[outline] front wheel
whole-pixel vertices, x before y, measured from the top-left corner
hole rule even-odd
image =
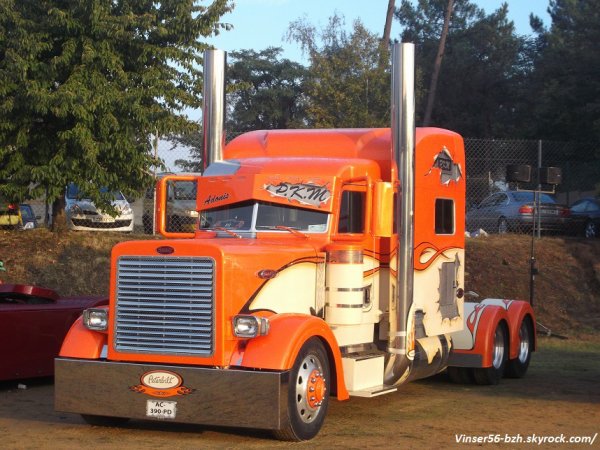
[[[480,385],[497,385],[504,374],[507,361],[508,340],[505,326],[501,323],[497,325],[494,336],[492,352],[492,366],[484,368],[476,368],[473,372],[475,382]]]
[[[297,357],[290,374],[290,380],[288,392],[288,424],[286,428],[274,431],[275,437],[282,440],[297,441],[308,440],[317,435],[324,421],[329,402],[330,382],[330,375],[329,362],[325,348],[318,338],[313,337],[304,344]]]
[[[530,362],[534,336],[533,335],[533,327],[529,318],[525,318],[521,323],[519,330],[519,349],[517,357],[508,361],[506,376],[513,378],[521,378],[526,374]]]

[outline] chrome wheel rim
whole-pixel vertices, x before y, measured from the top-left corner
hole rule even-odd
[[[527,360],[529,356],[530,346],[530,338],[527,324],[523,321],[519,330],[519,341],[520,339],[518,358],[519,361],[524,364]]]
[[[507,223],[506,220],[502,219],[499,222],[498,228],[498,232],[499,234],[503,234],[507,233],[508,229]]]
[[[305,423],[312,423],[318,416],[326,394],[326,381],[323,374],[323,365],[317,356],[310,354],[305,357],[301,363],[296,382],[296,406],[299,418]]]
[[[496,330],[495,334],[494,343],[493,355],[493,359],[492,363],[494,368],[497,369],[501,368],[504,358],[504,354],[505,350],[504,345],[504,334],[500,325]]]
[[[585,236],[588,238],[592,238],[596,236],[596,227],[594,223],[590,222],[586,225],[585,232]]]

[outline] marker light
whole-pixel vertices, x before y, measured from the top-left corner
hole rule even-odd
[[[83,315],[83,320],[84,326],[90,330],[99,331],[103,331],[107,330],[108,326],[108,311],[105,309],[91,308],[84,310]]]
[[[238,315],[233,317],[233,329],[235,336],[243,338],[254,338],[252,337],[267,335],[269,330],[269,322],[267,318],[263,317],[258,317],[250,315]]]

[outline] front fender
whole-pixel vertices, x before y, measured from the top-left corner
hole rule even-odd
[[[81,315],[72,325],[63,342],[59,355],[61,357],[92,359],[99,359],[102,351],[103,346],[107,344],[107,335],[103,333],[89,330],[84,326]]]
[[[320,338],[328,353],[332,370],[332,390],[340,401],[348,399],[349,395],[345,386],[341,355],[336,339],[328,325],[322,319],[309,315],[288,313],[290,314],[277,314],[269,317],[270,325],[269,333],[249,340],[245,348],[240,365],[241,367],[276,370],[287,370],[291,369],[302,346],[308,339],[315,336]]]

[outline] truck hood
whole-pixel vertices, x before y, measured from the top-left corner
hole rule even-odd
[[[294,235],[284,235],[275,239],[261,238],[257,239],[219,238],[125,242],[117,245],[113,250],[113,263],[118,258],[125,255],[154,256],[159,257],[168,251],[168,257],[209,257],[215,261],[215,295],[225,316],[260,311],[271,311],[276,313],[293,312],[310,314],[315,312],[315,294],[316,284],[321,277],[317,276],[324,267],[324,259],[316,247],[315,243]]]

